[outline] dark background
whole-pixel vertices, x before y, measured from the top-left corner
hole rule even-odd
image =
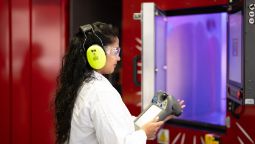
[[[122,22],[121,24],[122,18],[122,1],[120,0],[113,0],[109,1],[105,0],[71,0],[69,10],[70,8],[69,31],[69,39],[77,32],[80,25],[89,24],[93,23],[97,21],[98,21],[111,24],[116,27],[118,28],[119,34],[120,46],[121,48],[121,28]],[[112,84],[118,91],[122,95],[120,81],[120,77],[121,61],[119,61],[117,66],[113,74],[109,75],[106,76]]]
[[[99,21],[112,24],[114,26],[118,27],[119,31],[119,36],[121,36],[121,31],[120,33],[121,28],[122,12],[122,1],[118,0],[110,0],[112,1],[104,0],[71,0],[70,3],[70,36],[71,36],[76,32],[78,31],[78,27],[81,25],[92,23],[98,21]]]

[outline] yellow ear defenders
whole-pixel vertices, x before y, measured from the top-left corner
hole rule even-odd
[[[106,63],[106,54],[104,50],[100,45],[97,44],[93,44],[85,50],[86,54],[87,60],[90,66],[94,69],[100,69],[104,67]],[[98,38],[101,43],[102,47],[103,45],[102,40],[99,38],[93,29],[92,25],[88,24],[86,25],[80,26],[80,28],[83,32],[85,37],[83,45],[83,48],[86,49],[84,46],[86,41],[87,37],[86,33],[90,31]]]

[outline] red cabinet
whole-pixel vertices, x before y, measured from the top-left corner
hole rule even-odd
[[[54,123],[52,109],[50,103],[54,95],[56,84],[56,78],[59,71],[62,56],[66,45],[67,31],[66,26],[67,12],[67,0],[9,0],[0,0],[0,25],[1,29],[0,40],[0,57],[1,61],[0,68],[0,92],[1,90],[0,103],[1,114],[0,123],[0,135],[1,143],[6,144],[12,143],[27,144],[32,143],[46,144],[54,143]]]

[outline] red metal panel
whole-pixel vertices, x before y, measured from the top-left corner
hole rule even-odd
[[[32,57],[31,61],[32,65],[31,73],[31,80],[32,84],[31,91],[32,111],[31,115],[32,119],[31,127],[32,132],[31,143],[42,144],[49,144],[54,143],[54,135],[53,114],[50,105],[52,98],[55,93],[56,83],[56,79],[59,72],[60,64],[61,64],[62,52],[64,53],[66,36],[65,33],[65,1],[56,0],[48,1],[41,0],[37,0],[32,2]]]
[[[212,6],[216,5],[227,4],[228,0],[187,0],[183,1],[167,0],[154,0],[154,1],[158,7],[159,8],[162,10],[171,10],[175,9],[192,8],[197,7]]]
[[[134,84],[133,77],[132,73],[134,69],[133,68],[133,60],[134,60],[136,56],[140,55],[140,50],[136,48],[141,46],[142,45],[138,42],[141,38],[141,28],[140,21],[137,21],[133,20],[133,13],[138,12],[140,12],[141,5],[141,1],[139,0],[138,1],[134,0],[124,0],[122,8],[123,8],[122,23],[122,49],[123,47],[122,56],[122,62],[121,77],[122,93],[122,97],[124,101],[133,115],[137,115],[140,111],[140,106],[141,98],[139,94],[140,90],[141,92],[141,87]],[[140,78],[140,75],[136,76]]]
[[[1,31],[0,36],[0,112],[1,116],[0,121],[0,137],[1,143],[6,144],[10,143],[10,127],[11,129],[10,122],[10,101],[11,103],[10,95],[9,90],[10,92],[10,80],[9,82],[10,76],[10,63],[9,59],[10,59],[9,55],[10,55],[9,51],[10,43],[10,34],[9,30],[10,30],[9,24],[10,26],[9,19],[10,15],[9,14],[9,2],[6,0],[0,0],[0,27]]]
[[[30,144],[30,126],[31,120],[30,113],[31,109],[30,100],[31,97],[30,92],[30,66],[31,68],[30,57],[30,21],[29,19],[30,15],[29,4],[29,0],[12,0],[11,3],[11,43],[12,47],[10,48],[12,52],[11,56],[12,78],[12,109],[11,113],[12,117],[11,124],[12,122],[12,134],[11,138],[13,143],[26,144]]]
[[[232,115],[230,114],[232,113],[228,113],[228,115],[230,118],[230,128],[227,129],[227,133],[226,134],[222,136],[222,143],[226,144],[230,144],[240,143],[238,139],[238,136],[245,144],[254,143],[255,141],[255,131],[254,133],[255,125],[254,121],[255,119],[255,115],[254,110],[255,112],[255,106],[250,106],[246,105],[248,106],[243,107],[243,113],[241,113],[240,118],[237,118]],[[250,139],[249,141],[249,137],[253,140],[251,141]],[[238,109],[241,108],[240,106]]]

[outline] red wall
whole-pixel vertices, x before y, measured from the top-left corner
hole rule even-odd
[[[0,36],[0,116],[0,137],[2,144],[6,144],[10,143],[10,126],[11,122],[10,121],[11,117],[10,110],[11,112],[10,105],[11,100],[10,95],[10,84],[11,84],[9,80],[10,78],[10,49],[9,51],[10,43],[10,35],[9,28],[10,30],[9,19],[9,4],[7,0],[0,0],[0,27],[1,31]]]
[[[0,0],[0,25],[1,29],[0,38],[0,80],[1,78],[0,87],[1,94],[0,99],[0,109],[1,113],[0,124],[0,139],[2,144],[16,144],[14,143],[25,144],[33,143],[42,144],[46,144],[54,143],[54,138],[53,115],[50,105],[50,102],[54,93],[56,85],[56,79],[60,65],[62,56],[65,49],[67,33],[66,27],[67,7],[67,0]]]

